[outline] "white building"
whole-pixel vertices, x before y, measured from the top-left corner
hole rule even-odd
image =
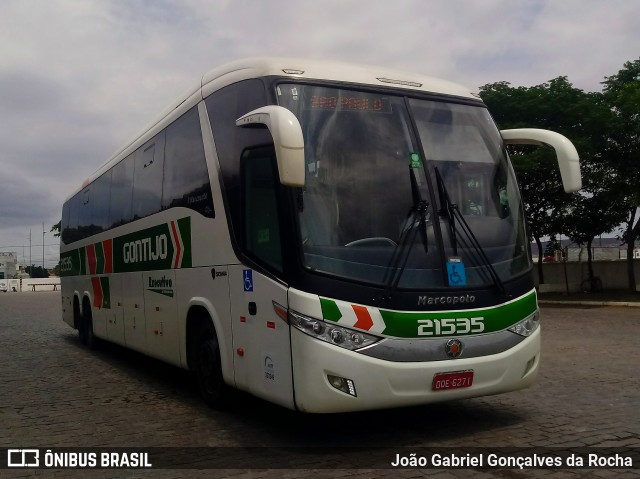
[[[0,278],[15,278],[17,274],[17,252],[0,252]]]

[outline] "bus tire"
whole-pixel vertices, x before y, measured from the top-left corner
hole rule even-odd
[[[228,406],[229,388],[225,382],[222,373],[219,345],[215,331],[211,323],[207,321],[200,322],[199,328],[194,338],[194,369],[201,394],[205,403],[210,407],[214,409],[224,409]]]
[[[73,323],[74,321],[73,327],[78,330],[80,336],[80,332],[81,316],[79,302],[77,296],[74,296],[73,305]]]
[[[93,329],[92,316],[91,306],[90,306],[89,302],[85,300],[83,307],[83,311],[80,318],[79,333],[80,338],[83,345],[87,346],[91,350],[97,349],[98,343],[98,338],[95,337]]]

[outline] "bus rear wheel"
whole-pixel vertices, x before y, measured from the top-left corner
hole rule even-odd
[[[81,343],[91,349],[96,349],[97,347],[98,340],[95,336],[93,331],[92,314],[90,303],[86,302],[83,305],[82,315],[81,313],[80,317],[78,330]]]
[[[216,409],[223,409],[228,407],[229,388],[224,381],[222,373],[219,344],[212,324],[202,323],[198,333],[195,337],[194,346],[194,360],[195,358],[194,368],[200,391],[205,403],[210,407]]]

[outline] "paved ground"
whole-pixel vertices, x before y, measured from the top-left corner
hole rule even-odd
[[[291,412],[249,397],[239,396],[237,408],[226,413],[209,410],[201,403],[188,373],[112,345],[93,353],[80,346],[76,332],[61,321],[59,292],[0,294],[0,447],[138,447],[142,446],[229,447],[297,446],[350,448],[356,446],[369,448],[458,447],[640,447],[640,346],[640,309],[634,308],[543,307],[543,360],[537,385],[527,390],[497,396],[408,409],[324,416],[309,416]],[[67,477],[76,472],[75,477],[316,477],[483,477],[489,478],[560,477],[611,477],[612,471],[558,470],[491,470],[477,471],[449,470],[381,470],[319,469],[313,472],[296,469],[266,470],[242,469],[250,464],[239,454],[236,469],[203,471],[191,470],[116,471],[112,470],[57,471],[35,470],[28,471],[0,470],[0,477]],[[313,467],[330,467],[331,456],[315,455],[309,460]],[[615,471],[616,477],[640,477],[640,469]]]

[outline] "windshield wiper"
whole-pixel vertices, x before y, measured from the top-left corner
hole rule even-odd
[[[486,269],[494,284],[502,296],[506,296],[506,290],[504,284],[486,254],[469,225],[460,211],[457,204],[452,202],[439,170],[435,167],[435,172],[440,202],[442,208],[438,214],[447,216],[448,224],[454,255],[458,257],[458,244],[456,221],[457,220],[460,226],[460,231],[466,236],[477,255],[481,263]]]
[[[402,229],[401,235],[399,241],[394,250],[383,279],[385,286],[384,299],[389,299],[393,293],[397,290],[400,279],[406,267],[412,247],[415,241],[416,235],[420,232],[425,252],[428,255],[428,243],[427,228],[428,216],[427,211],[430,204],[422,198],[416,177],[416,168],[410,165],[410,178],[413,200],[414,204],[410,209]]]

